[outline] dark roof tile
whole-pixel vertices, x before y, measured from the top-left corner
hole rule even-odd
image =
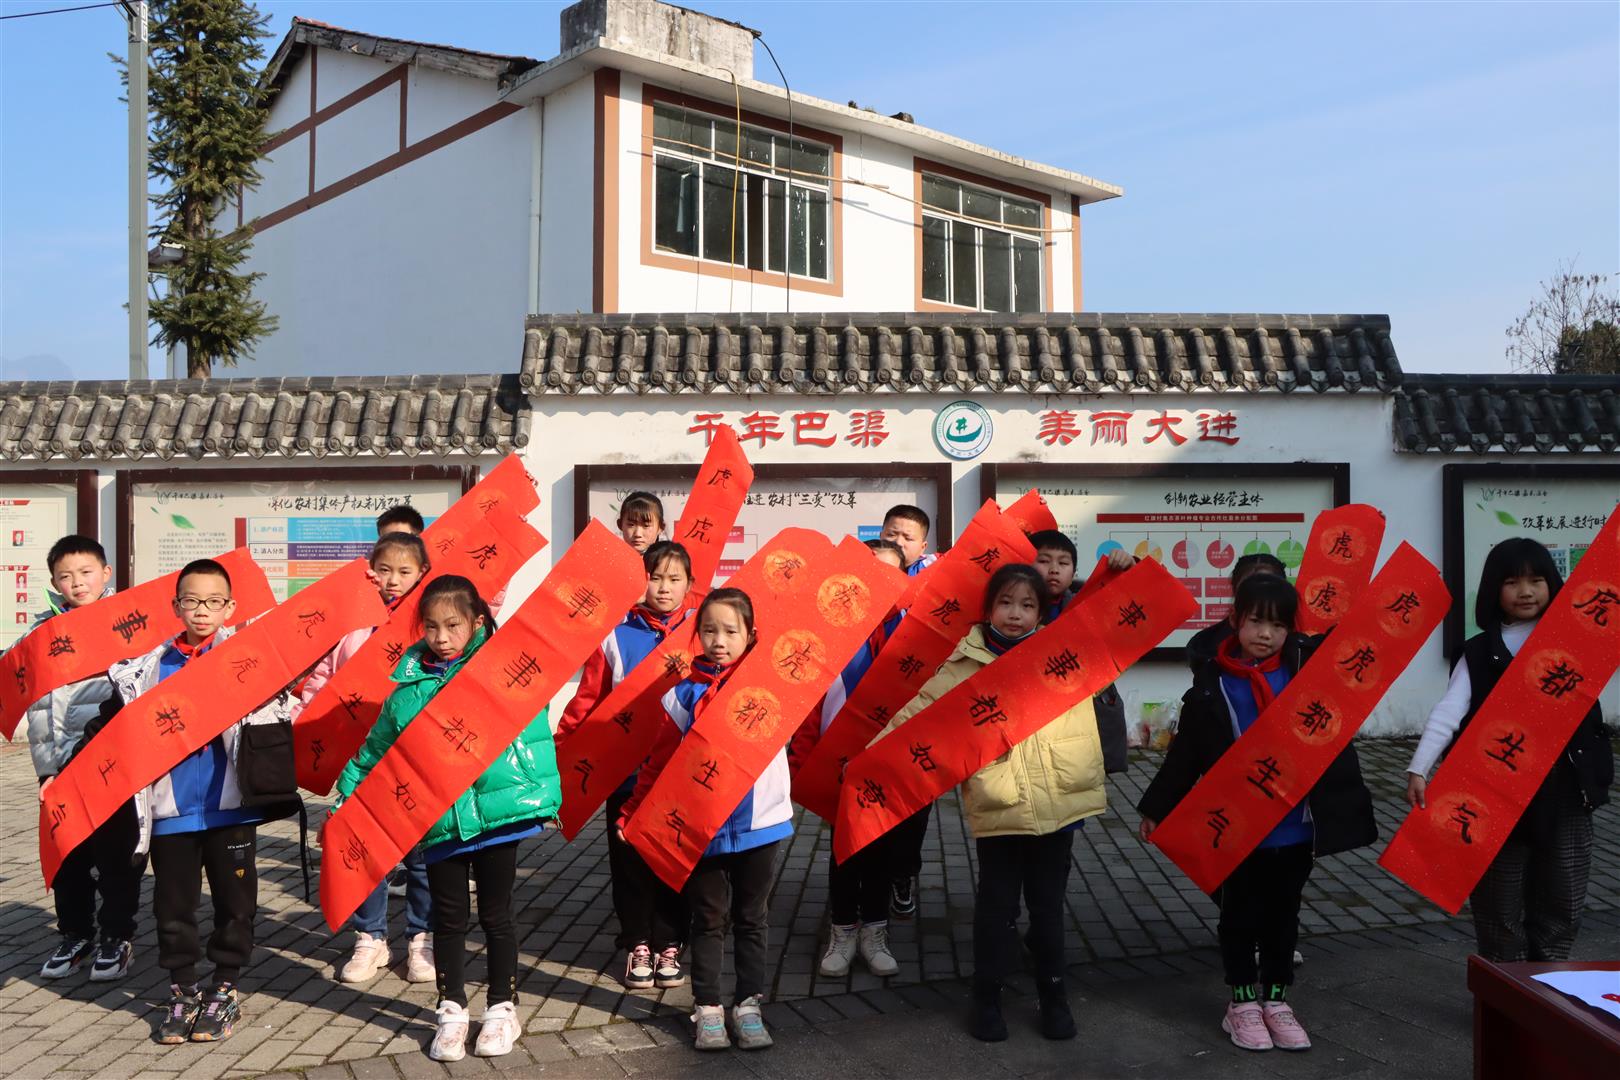
[[[1532,449],[1540,453],[1594,451],[1613,454],[1620,446],[1620,378],[1600,376],[1500,376],[1433,374],[1408,374],[1395,394],[1395,432],[1398,449],[1412,452],[1470,450],[1477,452]]]

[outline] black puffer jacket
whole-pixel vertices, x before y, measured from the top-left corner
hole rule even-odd
[[[1197,662],[1192,688],[1183,696],[1179,723],[1161,768],[1137,804],[1143,817],[1162,822],[1198,781],[1236,741],[1231,713],[1220,684],[1220,670],[1213,658]],[[1310,819],[1314,828],[1313,852],[1319,857],[1373,844],[1378,837],[1371,793],[1363,782],[1354,745],[1349,745],[1329,766],[1307,797]],[[1321,641],[1295,633],[1284,646],[1282,662],[1291,673],[1297,673]]]

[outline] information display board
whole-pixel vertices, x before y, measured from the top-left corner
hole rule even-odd
[[[430,522],[449,507],[476,478],[473,467],[424,466],[405,468],[302,468],[295,470],[189,470],[183,473],[126,472],[118,474],[118,502],[125,557],[120,560],[121,584],[144,581],[178,569],[191,560],[247,545],[268,578],[277,600],[284,600],[358,556],[367,555],[376,539],[375,518],[384,510],[403,503],[413,506]]]
[[[1024,463],[982,466],[983,495],[1007,506],[1032,486],[1040,489],[1060,527],[1076,544],[1082,574],[1098,559],[1117,549],[1162,563],[1197,600],[1200,608],[1149,655],[1155,658],[1174,658],[1193,633],[1228,616],[1231,603],[1230,568],[1241,555],[1263,553],[1279,557],[1292,577],[1298,570],[1314,516],[1348,500],[1349,465],[1330,463],[1147,466]]]
[[[847,534],[865,540],[877,538],[887,509],[903,502],[921,507],[932,518],[929,551],[948,547],[952,534],[949,465],[907,465],[809,466],[764,464],[756,466],[756,477],[730,536],[713,584],[718,587],[748,560],[764,542],[785,527],[817,529],[835,543]],[[669,529],[679,518],[698,466],[694,465],[578,465],[575,469],[575,534],[593,517],[614,528],[623,499],[633,491],[649,491],[662,500]]]
[[[0,652],[9,647],[27,631],[37,613],[46,610],[50,578],[45,556],[60,537],[75,532],[96,537],[94,473],[83,474],[91,479],[89,488],[77,472],[33,471],[0,479]]]

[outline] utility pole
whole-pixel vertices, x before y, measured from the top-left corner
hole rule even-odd
[[[144,0],[122,0],[121,6],[129,24],[128,80],[129,288],[129,378],[136,381],[148,378],[148,331],[147,180],[148,164],[147,99],[148,3]]]

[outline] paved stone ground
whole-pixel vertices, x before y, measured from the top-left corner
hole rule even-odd
[[[0,1076],[201,1077],[302,1073],[309,1080],[487,1074],[597,1076],[703,1074],[707,1077],[867,1075],[1118,1075],[1461,1076],[1468,1071],[1471,1032],[1462,963],[1472,941],[1468,922],[1439,912],[1375,866],[1376,848],[1322,861],[1313,875],[1301,917],[1307,959],[1295,998],[1319,1045],[1309,1055],[1243,1055],[1226,1043],[1217,1026],[1224,993],[1213,945],[1214,907],[1155,851],[1137,841],[1133,803],[1158,759],[1142,754],[1112,788],[1110,814],[1089,823],[1076,843],[1068,959],[1080,1002],[1082,1038],[1073,1044],[1049,1044],[1035,1035],[1026,984],[1010,1005],[1019,1018],[1012,1042],[987,1048],[962,1033],[960,1015],[970,973],[974,856],[954,796],[941,801],[929,838],[917,920],[892,926],[901,975],[882,981],[862,971],[833,981],[815,975],[827,890],[828,832],[813,818],[804,821],[782,860],[772,911],[774,993],[766,1014],[781,1044],[769,1054],[696,1055],[682,1042],[690,990],[625,994],[615,980],[605,847],[599,823],[572,846],[553,835],[525,846],[515,901],[521,933],[520,1011],[528,1031],[517,1052],[495,1065],[471,1058],[446,1070],[423,1054],[432,1028],[433,989],[405,984],[396,970],[357,990],[333,981],[351,935],[332,936],[301,894],[295,825],[279,822],[262,833],[260,949],[247,977],[243,1024],[227,1042],[165,1049],[150,1041],[158,1002],[167,996],[149,916],[143,919],[134,975],[123,983],[44,982],[37,969],[54,942],[54,912],[40,885],[35,842],[35,786],[24,745],[0,747]],[[1620,956],[1620,830],[1611,809],[1600,816],[1582,957]],[[1409,739],[1362,744],[1363,768],[1374,788],[1385,838],[1397,827]],[[482,987],[470,984],[477,1014]]]

